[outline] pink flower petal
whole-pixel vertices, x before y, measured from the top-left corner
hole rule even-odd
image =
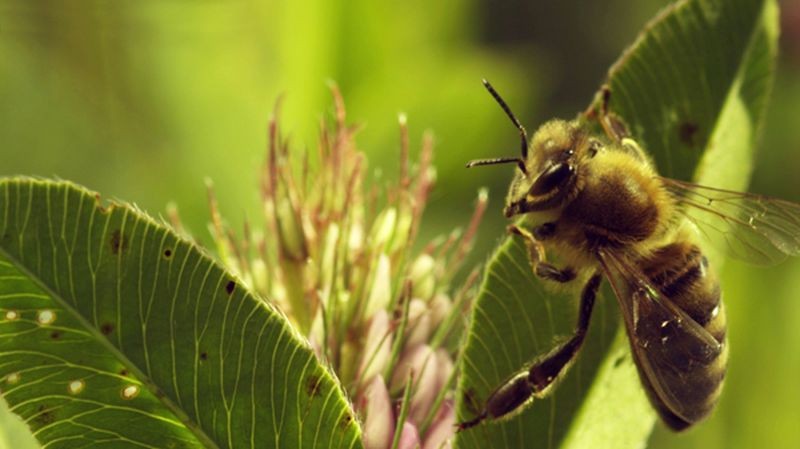
[[[387,388],[381,376],[375,376],[365,391],[361,404],[363,405],[362,412],[365,416],[363,428],[363,440],[365,449],[388,449],[391,445],[395,423],[391,402]]]
[[[454,408],[452,402],[448,400],[444,402],[426,435],[423,449],[450,449],[452,445],[451,441],[454,437],[455,431],[455,417]]]
[[[398,449],[421,449],[421,444],[416,426],[408,422],[404,422],[398,446]]]

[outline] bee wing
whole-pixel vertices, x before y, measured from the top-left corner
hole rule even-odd
[[[668,178],[661,178],[665,186],[677,201],[682,211],[713,242],[712,233],[722,237],[727,245],[730,255],[744,261],[764,265],[770,265],[782,261],[787,255],[800,256],[800,204],[774,198],[752,194],[713,188]]]
[[[643,273],[613,253],[600,250],[598,256],[604,274],[610,282],[621,308],[624,322],[631,343],[632,353],[642,376],[659,400],[670,412],[688,423],[697,422],[702,416],[693,405],[697,378],[692,375],[697,370],[709,366],[723,353],[724,344],[719,342],[704,328],[653,286]]]

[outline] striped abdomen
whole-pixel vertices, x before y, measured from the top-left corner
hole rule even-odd
[[[718,279],[708,268],[708,262],[698,247],[690,241],[674,242],[659,249],[650,257],[640,262],[639,266],[651,283],[665,298],[684,312],[711,335],[720,345],[713,352],[709,346],[699,343],[695,332],[678,320],[661,316],[657,313],[639,319],[648,319],[650,323],[642,323],[643,341],[652,342],[650,348],[644,348],[654,381],[643,374],[641,366],[637,363],[641,378],[651,402],[667,425],[676,430],[683,430],[708,415],[717,402],[721,391],[727,363],[726,321]]]

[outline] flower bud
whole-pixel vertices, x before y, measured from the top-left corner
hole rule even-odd
[[[367,301],[364,311],[364,316],[369,317],[373,315],[379,310],[385,310],[390,302],[391,298],[391,266],[389,258],[384,254],[380,254],[375,271],[374,276]]]
[[[391,253],[403,249],[408,243],[409,237],[411,232],[411,228],[413,224],[413,214],[409,211],[404,212],[406,213],[401,212],[396,220],[395,229],[391,240],[388,246],[388,251]]]
[[[353,379],[356,374],[356,366],[360,354],[358,345],[352,340],[345,338],[340,347],[340,361],[341,359],[340,369],[338,373],[342,383],[347,384]]]
[[[454,364],[448,351],[443,348],[438,348],[435,353],[436,363],[435,362],[436,384],[436,388],[437,392],[445,387],[453,372],[454,368]]]
[[[433,351],[428,345],[420,345],[419,346],[405,350],[395,368],[390,383],[390,390],[393,395],[402,391],[405,386],[410,374],[413,372],[415,385],[420,377],[420,374],[427,360],[429,359],[433,360]]]
[[[412,424],[408,422],[404,422],[399,441],[398,449],[419,449],[421,445],[417,428]]]
[[[427,300],[433,295],[436,286],[435,267],[435,261],[431,255],[427,254],[422,254],[414,261],[411,267],[409,276],[412,282],[413,296]]]
[[[364,232],[362,223],[358,221],[355,221],[350,228],[348,242],[348,251],[352,253],[357,253],[362,250],[363,245],[364,241]]]
[[[430,336],[432,328],[431,323],[431,317],[428,311],[427,303],[414,297],[409,304],[408,325],[408,332],[407,339],[405,343],[406,347],[415,347],[427,342]]]
[[[455,423],[455,415],[452,400],[445,400],[436,416],[426,434],[424,444],[421,449],[451,449],[452,445],[451,441],[454,437]]]
[[[259,292],[267,292],[269,287],[269,275],[266,264],[264,262],[262,258],[254,258],[251,264],[252,277],[255,290]]]
[[[324,325],[323,321],[324,317],[322,309],[318,309],[312,322],[308,337],[308,341],[319,358],[324,359],[324,351],[326,343],[324,340],[325,336]]]
[[[359,370],[359,379],[369,379],[375,375],[383,372],[391,356],[392,338],[390,330],[390,319],[387,310],[378,310],[372,318],[366,337]]]
[[[320,257],[321,261],[320,268],[320,277],[319,284],[325,288],[329,288],[332,282],[337,252],[337,246],[340,233],[339,226],[335,223],[331,223],[328,227],[324,237],[324,243],[322,253]]]
[[[283,255],[297,261],[304,261],[308,255],[304,230],[299,215],[293,208],[288,199],[278,203],[275,216],[279,231],[279,239]]]
[[[382,249],[389,241],[394,233],[397,219],[397,211],[393,208],[387,208],[381,212],[374,222],[370,235],[370,239],[369,240],[374,249]]]
[[[418,425],[422,423],[436,397],[438,391],[437,378],[436,353],[428,345],[420,345],[401,357],[391,382],[393,387],[400,386],[401,388],[412,372],[413,374],[412,392],[409,410],[409,421]]]
[[[364,396],[361,402],[361,410],[362,416],[365,415],[363,427],[363,441],[365,449],[388,449],[392,441],[395,426],[392,406],[388,391],[382,377],[375,375],[365,391]]]
[[[437,293],[431,301],[429,306],[431,326],[434,328],[438,327],[452,311],[452,301],[449,296],[443,293]]]

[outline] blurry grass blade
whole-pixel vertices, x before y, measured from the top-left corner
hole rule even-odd
[[[414,380],[414,373],[411,373],[406,381],[400,405],[400,410],[397,418],[394,436],[391,447],[391,449],[397,449],[399,444],[406,419],[408,415],[411,399],[412,387]]]

